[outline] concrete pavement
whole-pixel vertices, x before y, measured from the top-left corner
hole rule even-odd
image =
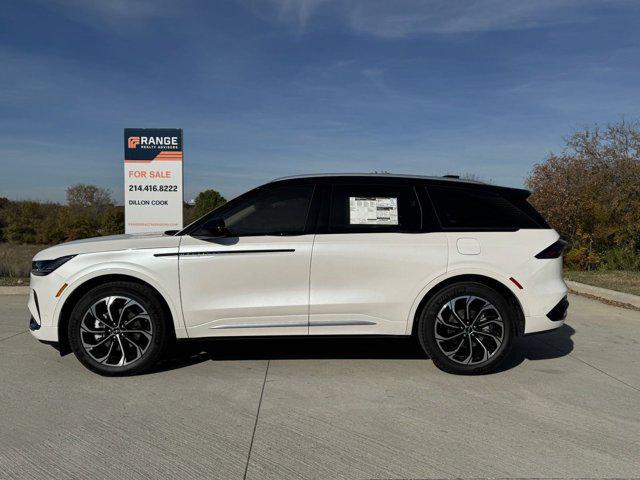
[[[148,375],[125,378],[102,378],[84,369],[72,355],[61,358],[51,347],[40,344],[26,332],[26,296],[0,296],[0,478],[218,478],[222,479],[349,478],[463,478],[512,477],[599,478],[640,477],[640,312],[617,308],[572,295],[568,324],[557,331],[519,339],[503,370],[482,377],[457,377],[439,372],[411,340],[375,339],[218,340],[178,347],[160,367]]]

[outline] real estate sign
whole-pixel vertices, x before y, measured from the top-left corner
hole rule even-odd
[[[161,232],[166,230],[181,229],[183,225],[183,140],[182,129],[150,129],[126,128],[124,135],[125,233]]]

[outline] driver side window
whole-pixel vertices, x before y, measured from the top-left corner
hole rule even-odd
[[[259,189],[255,194],[210,220],[211,223],[223,220],[226,228],[232,236],[273,235],[298,234],[304,233],[313,190],[313,185],[298,185]],[[208,221],[202,226],[206,230]]]

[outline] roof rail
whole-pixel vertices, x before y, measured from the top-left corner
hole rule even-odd
[[[339,177],[372,177],[395,178],[405,178],[416,179],[435,180],[451,182],[477,184],[485,185],[485,183],[477,180],[467,179],[463,179],[456,175],[432,176],[413,175],[405,174],[379,173],[320,173],[318,174],[310,174],[287,176],[274,179],[272,182],[297,179],[308,178]]]

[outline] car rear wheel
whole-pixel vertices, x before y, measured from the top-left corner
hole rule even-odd
[[[462,282],[446,287],[431,298],[424,307],[419,319],[418,334],[421,345],[437,367],[446,372],[460,374],[480,374],[492,371],[500,364],[509,353],[515,332],[514,312],[502,295],[488,286],[472,282]]]
[[[86,293],[76,305],[72,312],[68,327],[69,343],[78,360],[89,369],[103,375],[125,375],[143,372],[149,368],[159,359],[166,347],[168,336],[167,319],[162,307],[153,290],[143,285],[126,282],[111,282],[95,288]]]

